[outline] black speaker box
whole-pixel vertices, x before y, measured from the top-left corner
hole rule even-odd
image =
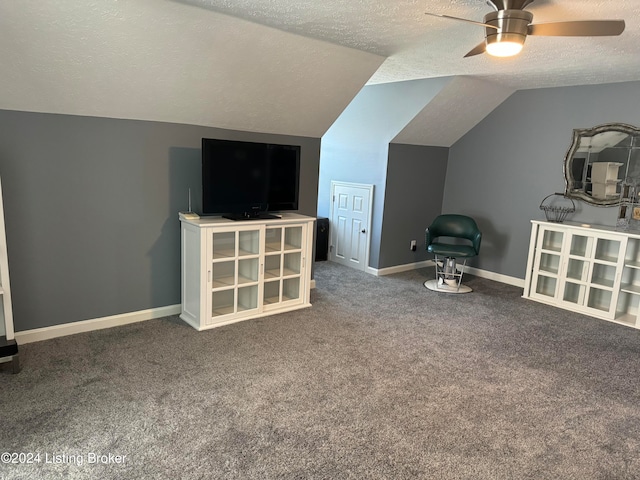
[[[329,219],[324,217],[318,217],[316,221],[316,246],[315,261],[326,261],[328,257],[329,243]]]

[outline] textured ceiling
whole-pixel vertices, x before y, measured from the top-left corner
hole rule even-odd
[[[528,37],[523,54],[511,59],[498,59],[484,55],[463,59],[464,54],[483,40],[483,27],[425,15],[425,11],[479,20],[492,9],[482,0],[127,0],[0,0],[0,108],[6,109],[174,122],[241,130],[321,137],[363,86],[420,79],[455,77],[396,137],[395,142],[450,146],[517,89],[640,80],[640,0],[536,0],[528,7],[537,22],[605,18],[626,20],[627,30],[619,37],[581,38]]]
[[[517,58],[499,59],[484,55],[464,59],[464,55],[483,40],[484,30],[480,26],[424,15],[425,11],[482,21],[484,15],[493,9],[482,0],[321,0],[177,0],[302,35],[377,54],[388,58],[370,80],[372,84],[433,77],[461,75],[488,77],[485,79],[516,89],[640,80],[640,0],[535,0],[526,8],[534,14],[534,23],[589,19],[622,19],[626,21],[626,31],[619,37],[591,37],[587,38],[555,37],[528,37],[524,51]]]

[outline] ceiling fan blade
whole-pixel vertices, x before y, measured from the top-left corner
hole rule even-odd
[[[486,42],[483,41],[483,42],[479,44],[466,54],[464,57],[465,58],[485,53],[486,49]]]
[[[481,22],[479,22],[462,18],[442,14],[426,13],[425,11],[425,15],[433,16],[443,18],[460,21],[473,24],[480,26],[492,28],[498,30],[498,27]]]
[[[572,21],[530,24],[528,33],[529,35],[550,36],[614,36],[619,35],[625,30],[625,24],[624,20],[585,20],[583,21]]]

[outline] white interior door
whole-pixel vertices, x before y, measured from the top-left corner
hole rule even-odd
[[[370,239],[371,207],[373,196],[373,185],[368,185],[338,182],[332,182],[332,204],[330,224],[331,228],[330,260],[342,264],[364,271],[368,265]]]

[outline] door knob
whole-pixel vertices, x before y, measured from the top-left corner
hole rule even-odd
[[[364,229],[362,229],[361,233],[366,233],[366,230]]]

